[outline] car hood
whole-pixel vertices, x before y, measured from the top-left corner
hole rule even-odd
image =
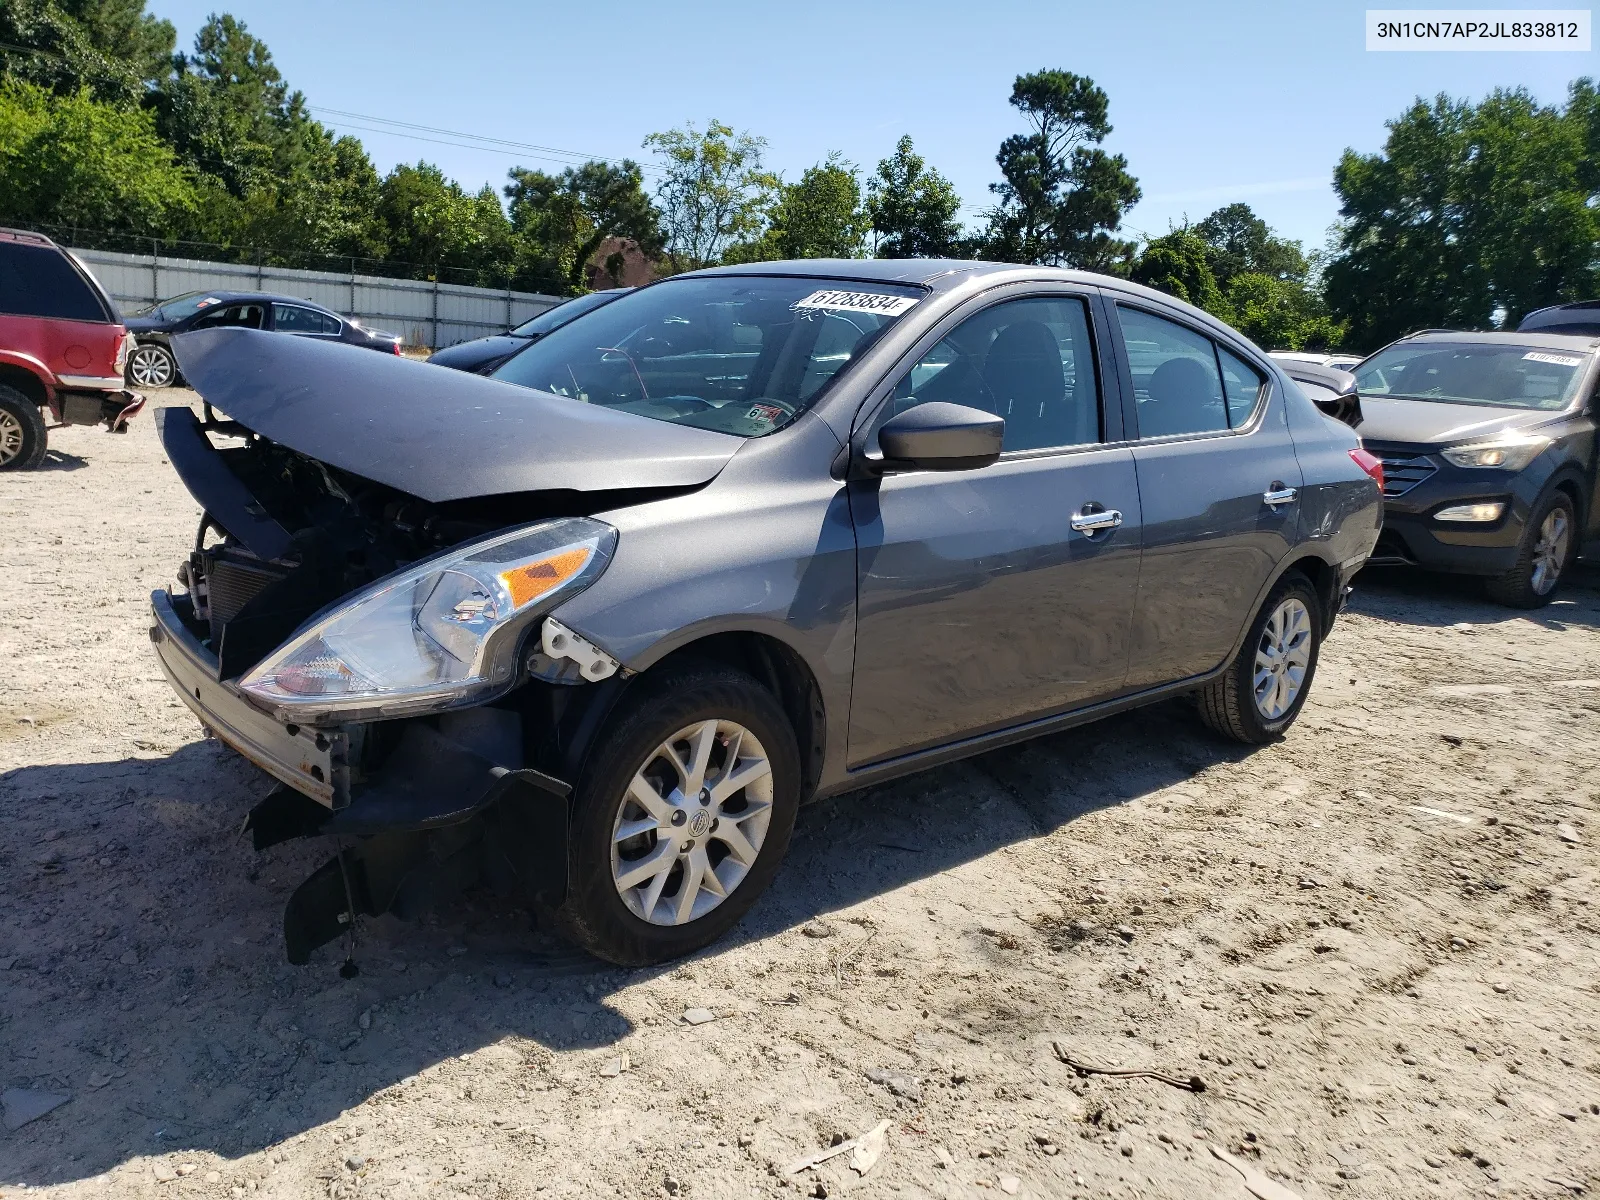
[[[124,324],[127,330],[136,334],[146,332],[164,331],[169,323],[154,315],[149,315],[129,316],[124,318]]]
[[[207,402],[256,434],[327,464],[431,502],[553,489],[585,491],[696,486],[715,477],[744,441],[735,436],[663,422],[559,397],[508,383],[342,345],[242,329],[209,329],[175,337],[174,349],[185,378]]]
[[[530,344],[530,339],[505,335],[495,335],[462,343],[439,350],[428,358],[428,362],[459,370],[476,371],[488,364],[496,363]]]
[[[1364,442],[1395,444],[1441,446],[1489,436],[1506,429],[1523,429],[1539,426],[1560,418],[1561,414],[1553,411],[1387,398],[1360,394],[1363,421],[1358,432]]]

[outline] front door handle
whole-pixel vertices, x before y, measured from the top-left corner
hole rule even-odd
[[[1100,510],[1098,511],[1081,511],[1072,515],[1070,519],[1071,527],[1076,531],[1090,534],[1119,527],[1123,521],[1122,513],[1116,510]]]
[[[1292,503],[1296,498],[1298,492],[1295,488],[1283,486],[1280,482],[1274,482],[1268,490],[1263,493],[1262,499],[1269,507],[1276,508],[1281,505]]]

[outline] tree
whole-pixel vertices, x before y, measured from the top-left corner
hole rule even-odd
[[[862,258],[870,220],[863,206],[858,170],[835,153],[805,171],[798,183],[779,186],[768,214],[768,227],[760,237],[729,246],[722,257],[725,262],[744,262],[815,258]]]
[[[666,250],[675,271],[693,269],[714,263],[729,244],[758,236],[779,181],[761,168],[767,140],[744,133],[736,135],[732,127],[712,119],[702,134],[693,124],[646,136],[643,145],[664,160],[665,176],[656,193]]]
[[[1180,227],[1150,241],[1133,267],[1131,274],[1134,281],[1160,290],[1205,310],[1224,320],[1230,320],[1231,311],[1210,266],[1208,244],[1189,227]]]
[[[1600,211],[1592,203],[1600,188],[1600,100],[1590,79],[1573,82],[1565,106],[1540,106],[1525,89],[1498,89],[1477,104],[1440,95],[1430,103],[1420,99],[1391,123],[1383,150],[1367,156],[1346,150],[1334,174],[1341,220],[1323,284],[1332,313],[1349,321],[1355,346],[1371,349],[1412,329],[1430,326],[1488,328],[1498,308],[1511,326],[1533,308],[1593,296],[1600,281]]]
[[[663,248],[658,215],[643,188],[641,167],[628,159],[616,165],[595,161],[554,174],[514,167],[504,193],[510,203],[510,222],[522,242],[520,275],[533,286],[574,293],[583,290],[587,265],[608,237],[630,238],[648,259],[657,256]]]
[[[432,164],[420,162],[415,165],[399,164],[383,180],[379,190],[378,213],[388,233],[390,253],[395,260],[436,270],[441,267],[469,273],[473,282],[483,286],[507,286],[517,257],[512,226],[493,188],[487,185],[472,195]]]
[[[1267,224],[1246,203],[1235,203],[1216,210],[1193,227],[1193,232],[1208,244],[1208,261],[1219,286],[1226,292],[1235,276],[1247,273],[1262,274],[1278,280],[1303,281],[1308,274],[1309,265],[1299,243],[1275,236]]]
[[[1244,272],[1233,277],[1226,292],[1231,324],[1258,345],[1268,349],[1330,351],[1342,349],[1346,327],[1329,316],[1320,298],[1298,281],[1283,279],[1266,273]]]
[[[62,95],[75,96],[86,89],[94,99],[126,107],[138,105],[148,85],[166,75],[176,39],[172,24],[145,13],[143,0],[5,0],[0,5],[0,78],[34,83]]]
[[[877,235],[876,256],[881,258],[960,257],[969,250],[957,217],[961,203],[953,185],[937,171],[927,167],[924,159],[915,153],[911,137],[901,136],[894,154],[878,163],[876,174],[868,183],[867,209],[873,232]]]
[[[160,233],[186,220],[198,202],[192,176],[176,163],[172,150],[157,137],[150,113],[96,102],[87,89],[71,95],[56,97],[39,86],[12,80],[0,86],[0,220],[145,234]]]
[[[1126,170],[1126,160],[1098,148],[1110,132],[1108,95],[1089,79],[1065,71],[1047,70],[1016,77],[1010,101],[1027,119],[1032,131],[1005,139],[996,158],[1004,179],[990,187],[1000,200],[989,214],[988,253],[1001,260],[1106,269],[1131,253],[1131,244],[1113,238],[1123,215],[1141,197],[1137,182]]]

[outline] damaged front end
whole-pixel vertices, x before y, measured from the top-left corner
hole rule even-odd
[[[479,880],[552,908],[565,897],[567,802],[576,746],[594,722],[592,696],[575,704],[571,684],[618,680],[618,664],[548,614],[605,570],[617,533],[585,512],[609,502],[602,494],[534,493],[435,504],[352,474],[263,438],[234,422],[176,407],[156,414],[167,457],[205,510],[193,551],[177,572],[183,589],[153,593],[151,639],[172,686],[210,732],[278,780],[280,786],[250,812],[246,825],[258,850],[299,836],[333,836],[338,851],[293,893],[283,917],[287,958],[299,964],[365,914],[411,915]]]

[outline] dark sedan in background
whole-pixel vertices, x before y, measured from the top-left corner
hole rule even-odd
[[[558,304],[505,333],[476,339],[439,350],[428,358],[428,363],[486,375],[532,343],[581,316],[611,302],[632,289],[622,288],[589,293]]]
[[[1384,461],[1385,520],[1373,563],[1409,565],[1485,577],[1490,597],[1510,606],[1530,608],[1547,604],[1583,540],[1597,533],[1595,384],[1598,338],[1538,332],[1492,333],[1427,331],[1397,341],[1365,360],[1355,371],[1363,420],[1359,428],[1363,444]]]
[[[732,927],[773,879],[799,805],[1181,694],[1221,736],[1259,745],[1284,735],[1307,701],[1321,643],[1380,531],[1380,468],[1350,428],[1322,414],[1270,359],[1213,316],[1128,281],[1058,269],[944,261],[807,261],[714,268],[645,286],[531,344],[488,378],[231,329],[186,334],[176,348],[195,389],[256,437],[219,446],[188,406],[162,411],[162,442],[213,531],[179,568],[186,589],[152,595],[152,641],[178,695],[209,729],[285,785],[257,805],[248,824],[258,848],[300,836],[333,836],[336,855],[294,893],[283,923],[292,962],[347,931],[360,913],[413,913],[477,878],[518,890],[572,939],[612,962],[644,965],[692,952]]]
[[[308,300],[275,294],[225,291],[195,291],[164,300],[127,319],[126,324],[137,343],[128,356],[125,372],[129,385],[148,388],[169,387],[179,380],[179,372],[171,347],[171,338],[185,332],[211,328],[245,328],[292,334],[323,341],[338,342],[396,355],[401,354],[401,335],[367,328],[353,318],[345,317]]]

